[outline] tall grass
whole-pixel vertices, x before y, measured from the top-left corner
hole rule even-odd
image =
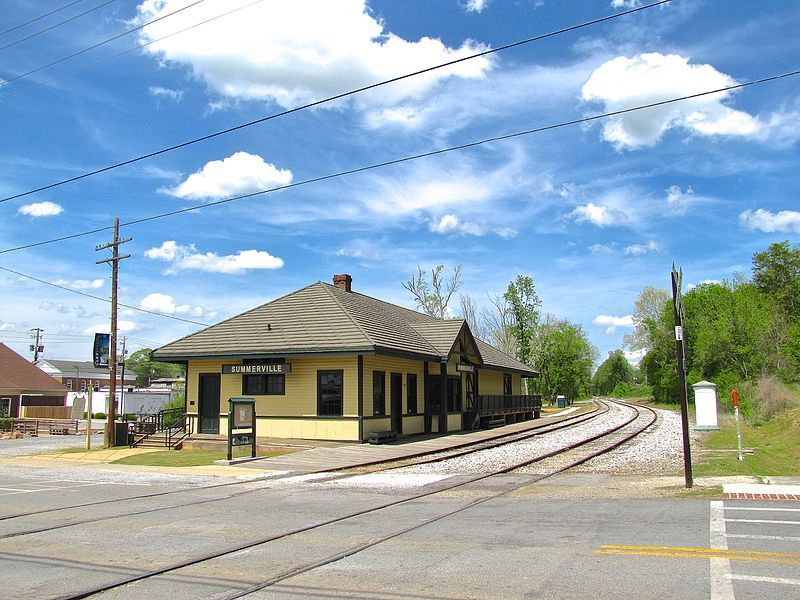
[[[741,385],[740,394],[749,407],[749,418],[755,424],[760,424],[772,419],[782,412],[800,405],[800,398],[798,394],[774,377],[767,375],[753,382],[747,382]]]

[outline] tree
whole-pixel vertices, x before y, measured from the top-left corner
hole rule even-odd
[[[151,354],[152,350],[148,348],[143,348],[132,353],[125,362],[126,368],[132,370],[136,375],[136,386],[147,386],[154,379],[162,377],[178,377],[183,375],[183,366],[151,360]]]
[[[448,278],[443,278],[444,265],[438,265],[432,269],[430,284],[422,267],[418,265],[418,273],[416,277],[412,276],[408,282],[402,283],[403,287],[413,294],[418,309],[432,317],[440,319],[447,318],[449,301],[452,296],[460,287],[461,265],[454,267],[452,276]]]
[[[621,349],[617,349],[609,353],[608,357],[598,368],[594,376],[592,389],[595,394],[610,395],[619,383],[632,383],[633,379],[633,369]]]
[[[640,293],[634,304],[633,321],[635,331],[624,335],[623,344],[634,351],[651,349],[656,332],[655,328],[659,326],[664,308],[671,298],[669,290],[652,286],[645,286]]]
[[[510,282],[503,297],[508,304],[511,319],[510,326],[517,343],[516,355],[518,359],[525,364],[532,365],[533,341],[535,337],[540,314],[541,301],[536,293],[532,277],[528,276],[518,275],[515,281]]]
[[[477,304],[471,296],[467,295],[460,295],[459,302],[460,306],[459,317],[466,321],[473,335],[477,338],[482,339],[486,339],[486,329],[485,324],[481,317]]]
[[[509,356],[517,356],[517,340],[512,328],[513,318],[509,304],[502,296],[497,295],[489,296],[489,300],[494,309],[484,309],[482,315],[489,342],[494,346]]]
[[[592,368],[597,356],[597,350],[589,341],[581,326],[566,320],[559,320],[549,313],[538,327],[534,345],[535,365],[541,376],[532,384],[546,399],[553,400],[557,394],[563,394],[572,399],[587,395],[591,388]]]
[[[753,282],[759,290],[774,297],[789,316],[793,318],[800,318],[800,246],[791,247],[788,241],[771,244],[766,251],[753,254]]]

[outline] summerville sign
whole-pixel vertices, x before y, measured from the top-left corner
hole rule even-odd
[[[260,375],[275,374],[288,374],[292,373],[292,365],[289,363],[276,364],[265,363],[261,364],[222,364],[222,374]]]

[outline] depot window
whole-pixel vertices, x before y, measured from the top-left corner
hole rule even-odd
[[[385,371],[373,371],[373,414],[382,416],[386,414],[385,407]]]
[[[285,395],[285,374],[268,374],[266,375],[243,375],[242,380],[242,393],[248,395]],[[244,359],[242,364],[285,364],[285,358],[273,358],[271,359]]]
[[[326,370],[317,372],[317,385],[318,399],[317,414],[320,416],[343,416],[343,370]]]

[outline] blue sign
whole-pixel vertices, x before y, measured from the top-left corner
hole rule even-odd
[[[93,353],[93,363],[96,368],[109,368],[110,338],[110,334],[96,333],[95,335]]]

